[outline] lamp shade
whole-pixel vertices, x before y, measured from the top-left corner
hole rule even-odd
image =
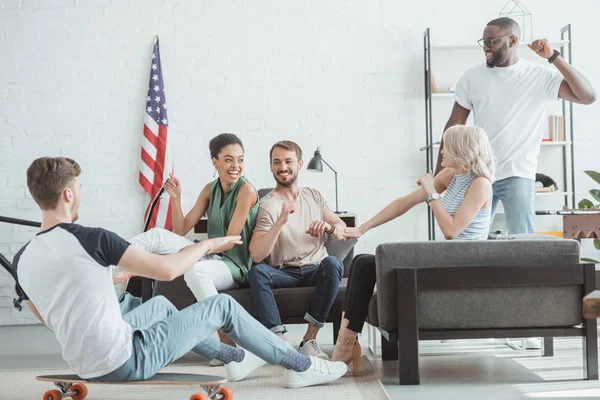
[[[314,154],[313,158],[309,161],[307,168],[307,170],[315,172],[323,172],[323,166],[319,149],[317,149]]]

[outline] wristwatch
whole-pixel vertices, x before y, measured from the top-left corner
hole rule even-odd
[[[551,63],[553,63],[558,56],[562,56],[560,52],[556,50],[555,49],[553,54],[549,59],[548,57],[548,62]]]
[[[441,199],[441,195],[439,193],[435,192],[429,195],[428,196],[427,201],[428,205],[432,200],[437,200]]]

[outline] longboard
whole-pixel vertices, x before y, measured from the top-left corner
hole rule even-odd
[[[88,392],[86,385],[91,385],[95,384],[100,385],[200,385],[207,394],[199,393],[193,394],[189,400],[233,400],[233,393],[231,389],[221,386],[228,381],[222,377],[206,375],[181,373],[159,373],[149,379],[142,381],[114,382],[106,382],[90,381],[83,379],[77,375],[45,375],[36,377],[37,381],[53,382],[58,389],[48,390],[43,396],[43,400],[59,400],[65,398],[71,398],[74,400],[82,400],[86,398]]]

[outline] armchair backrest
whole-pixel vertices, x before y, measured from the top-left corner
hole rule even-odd
[[[394,329],[398,322],[398,282],[397,273],[400,268],[406,271],[423,268],[466,267],[491,267],[541,265],[576,265],[580,263],[579,241],[568,239],[542,240],[513,238],[512,240],[458,241],[442,241],[386,243],[378,245],[376,249],[376,265],[379,326],[385,329]]]

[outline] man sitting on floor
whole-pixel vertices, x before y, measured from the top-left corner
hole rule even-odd
[[[260,321],[273,332],[283,337],[286,330],[281,321],[278,309],[271,289],[304,286],[316,286],[304,319],[310,324],[299,348],[301,353],[327,359],[329,358],[320,348],[316,340],[317,333],[326,321],[338,293],[343,274],[343,264],[338,258],[328,255],[325,245],[325,235],[331,235],[336,239],[344,239],[343,233],[346,225],[335,213],[328,208],[322,195],[315,189],[299,186],[297,182],[298,174],[303,165],[301,148],[295,143],[290,141],[282,141],[274,144],[270,152],[271,171],[277,183],[276,187],[261,200],[256,223],[249,249],[252,260],[259,264],[252,267],[248,275],[252,296],[259,313]],[[260,263],[268,257],[268,264]]]
[[[329,362],[297,353],[253,318],[228,295],[219,294],[179,311],[163,296],[158,296],[122,315],[114,291],[111,264],[135,275],[158,280],[171,280],[183,274],[205,254],[216,252],[226,244],[239,244],[240,236],[217,238],[190,245],[173,254],[155,255],[135,248],[116,234],[100,228],[88,228],[76,224],[81,197],[80,167],[73,159],[44,157],[34,161],[27,171],[27,185],[33,198],[42,210],[42,224],[39,233],[16,254],[13,264],[13,274],[31,310],[55,335],[63,349],[62,356],[72,370],[85,379],[109,382],[148,380],[165,366],[178,359],[191,350],[210,360],[217,359],[225,363],[229,380],[238,381],[266,362],[285,366],[285,386],[300,387],[333,381],[345,374],[347,369],[343,362]],[[210,335],[220,328],[248,351],[224,345]]]

